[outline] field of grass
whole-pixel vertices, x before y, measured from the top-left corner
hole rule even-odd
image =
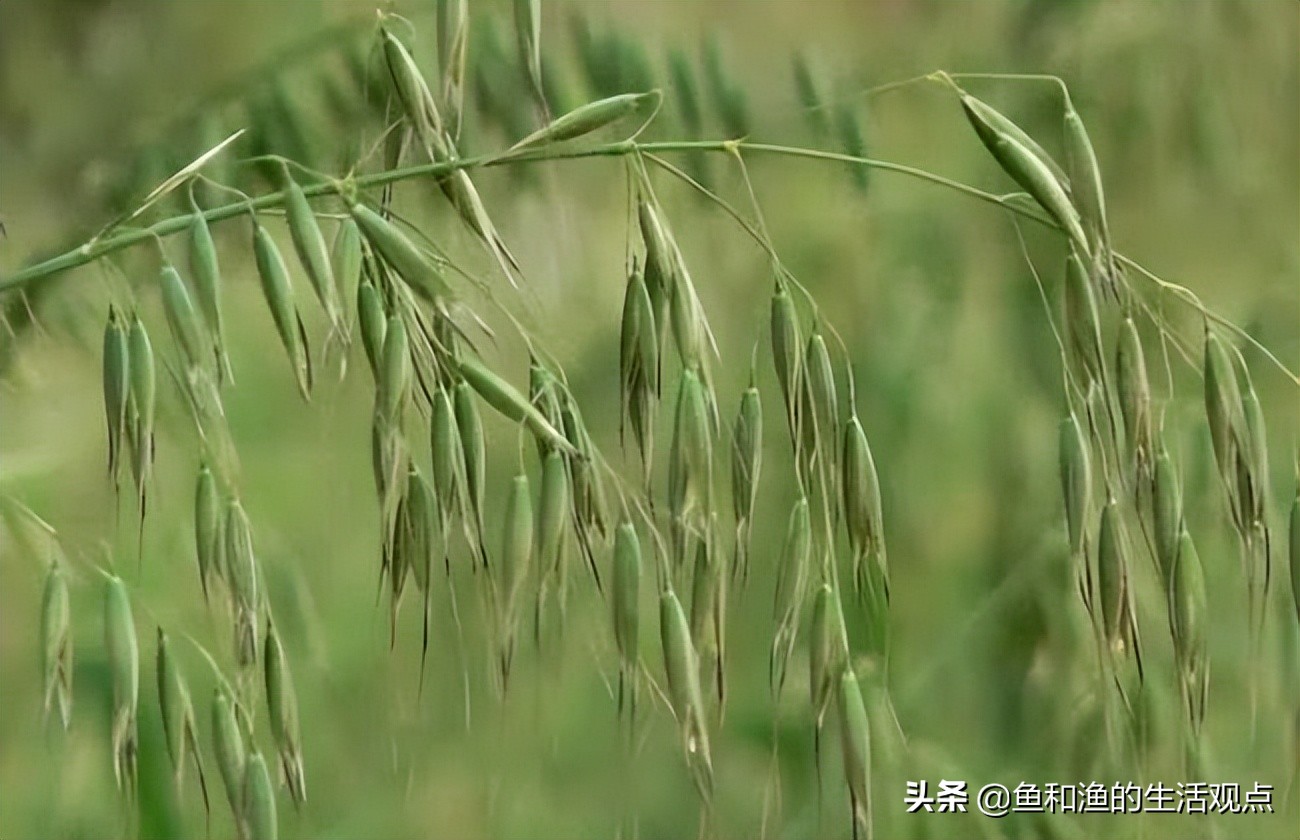
[[[266,758],[278,837],[1295,838],[1300,809],[1300,512],[1295,513],[1300,419],[1300,8],[1285,0],[767,2],[541,2],[540,86],[529,77],[528,3],[471,3],[458,144],[468,182],[401,170],[449,157],[394,90],[394,43],[407,47],[444,119],[456,112],[442,60],[457,2],[375,5],[347,0],[175,4],[149,0],[0,3],[0,838],[271,836],[244,798],[228,803],[212,735],[215,691],[239,705],[244,744]],[[406,459],[429,481],[436,468],[431,395],[474,357],[526,395],[531,351],[561,380],[555,399],[580,408],[581,435],[545,405],[525,425],[477,385],[462,392],[483,418],[482,565],[461,464],[445,555],[411,536]],[[410,338],[365,349],[356,285],[340,277],[338,330],[317,298],[283,212],[284,172],[305,187],[327,248],[361,204],[390,210],[454,297],[428,296],[366,227],[365,279]],[[975,132],[953,85],[998,109],[1065,165],[1062,88],[1065,83],[1099,161],[1109,235],[1071,243],[1060,217],[1016,183]],[[1094,783],[1271,785],[1270,813],[980,815],[981,787]],[[647,480],[620,390],[629,269],[654,274],[645,215],[662,220],[675,299],[656,315],[659,383]],[[192,289],[190,201],[207,211],[217,246],[229,379],[219,383],[212,355],[188,363],[158,288],[162,261],[174,263]],[[158,368],[152,459],[131,401],[117,479],[109,475],[103,349],[109,309],[146,327]],[[511,480],[524,473],[538,520],[545,448],[554,449],[570,499],[595,480],[605,509],[564,504],[564,573],[548,577],[530,536],[512,567]],[[196,556],[196,476],[204,463],[249,518],[253,559],[225,549],[206,604]],[[307,400],[268,307],[245,196],[286,262],[313,367]],[[763,426],[746,577],[734,575],[733,424],[748,385],[759,391]],[[801,375],[788,413],[774,360],[771,300],[780,287],[796,302],[799,358],[812,331],[826,340],[835,392],[830,399]],[[159,628],[188,687],[210,808],[191,762],[176,786],[155,671]],[[491,160],[553,117],[603,96],[651,91],[629,115],[582,137]],[[870,443],[880,514],[842,520],[843,428],[855,414]],[[1073,415],[1090,466],[1080,551],[1071,551],[1062,479],[1061,422]],[[1167,451],[1187,531],[1171,576],[1162,572],[1152,463]],[[264,638],[271,618],[289,667],[298,733],[285,736],[267,702]],[[138,703],[104,617],[108,574],[121,580],[138,638]],[[968,813],[906,813],[907,781],[965,780]],[[1099,254],[1083,284],[1100,310],[1098,333],[1066,298],[1068,254]],[[614,571],[615,527],[628,520],[640,538],[639,592]],[[1144,402],[1116,361],[1131,314],[1150,385]],[[887,556],[888,601],[877,579],[855,593],[853,527],[871,532],[866,570]],[[152,188],[242,128],[230,147],[138,214]],[[810,499],[809,555],[796,564],[786,529],[800,497]],[[246,583],[256,660],[241,665],[233,636]],[[671,587],[685,608],[689,657],[672,637],[660,593]],[[826,585],[845,631],[818,634],[814,593]],[[392,553],[429,568],[393,598]],[[640,616],[637,649],[620,651],[612,619]],[[303,762],[306,800],[295,804],[280,757]],[[443,195],[449,183],[472,183],[482,215]],[[48,604],[52,565],[67,588],[66,622]],[[809,677],[829,657],[822,727]],[[1120,548],[1108,548],[1099,523],[1110,499]],[[59,669],[71,676],[67,727],[59,720]],[[115,783],[115,741],[139,782]],[[149,462],[144,524],[133,466]],[[114,716],[125,711],[138,735],[114,738]],[[1078,593],[1082,568],[1092,574],[1093,614]],[[1194,544],[1204,583],[1190,581],[1187,545]],[[685,408],[701,381],[701,423]],[[510,253],[484,246],[489,223]],[[1227,362],[1207,373],[1207,343]],[[68,271],[39,268],[65,254]]]

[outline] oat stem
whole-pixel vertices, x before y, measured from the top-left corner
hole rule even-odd
[[[692,151],[719,152],[733,155],[737,149],[756,154],[771,154],[856,164],[896,172],[942,185],[991,204],[1005,206],[999,196],[921,169],[891,162],[809,149],[740,141],[678,141],[642,143],[627,140],[592,147],[576,149],[541,149],[534,152],[508,155],[491,154],[399,168],[359,177],[303,186],[307,198],[318,198],[344,191],[350,193],[421,177],[437,177],[459,170],[530,162]],[[83,265],[154,236],[163,237],[186,230],[193,219],[192,213],[161,220],[146,228],[103,237],[62,254],[18,271],[0,280],[0,292],[21,288],[56,273]],[[204,211],[202,215],[209,223],[224,220],[248,211],[259,211],[282,206],[287,194],[278,190],[251,200],[224,205]],[[1044,224],[1051,222],[1017,206],[1008,208]]]

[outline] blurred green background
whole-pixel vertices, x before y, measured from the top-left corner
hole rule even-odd
[[[871,171],[865,194],[839,165],[757,158],[750,169],[776,249],[850,346],[858,378],[858,406],[881,476],[893,580],[892,697],[918,757],[910,778],[1043,783],[1098,779],[1091,748],[1101,737],[1086,700],[1095,677],[1068,574],[1056,466],[1060,365],[1045,310],[1007,214],[929,184]],[[866,99],[863,89],[932,72],[1057,74],[1067,82],[1102,162],[1115,246],[1246,328],[1295,371],[1300,364],[1300,8],[1295,2],[880,0],[876,2],[545,2],[543,59],[571,105],[601,93],[578,57],[581,31],[616,44],[612,86],[648,76],[668,94],[656,139],[684,137],[664,59],[676,47],[698,66],[705,41],[717,38],[729,76],[748,96],[752,140],[841,148],[808,132],[791,79],[795,51],[812,56],[834,101],[850,103],[871,156],[921,167],[999,193],[1013,189],[969,129],[950,92],[919,83]],[[385,607],[375,602],[379,527],[370,469],[371,384],[358,348],[345,381],[326,375],[308,406],[298,398],[256,286],[244,220],[219,225],[236,382],[225,407],[241,461],[240,486],[299,690],[309,802],[299,814],[281,797],[282,837],[610,837],[630,807],[645,838],[695,835],[698,807],[670,715],[648,701],[644,746],[633,768],[622,761],[611,694],[616,662],[605,606],[579,572],[562,646],[521,650],[509,700],[493,700],[472,577],[456,577],[466,622],[472,718],[468,727],[454,630],[440,595],[424,695],[417,697],[419,613],[409,602],[390,653]],[[203,610],[192,551],[192,490],[198,445],[175,390],[164,387],[155,500],[138,553],[129,502],[118,512],[106,475],[98,348],[113,272],[92,265],[55,280],[25,302],[8,295],[0,400],[0,494],[27,505],[55,527],[71,560],[76,672],[73,724],[67,735],[42,729],[36,631],[47,547],[34,530],[8,518],[0,549],[0,837],[202,836],[205,827],[192,778],[180,801],[168,793],[153,674],[153,623],[192,635],[229,662],[225,619]],[[376,136],[374,123],[331,104],[349,55],[373,36],[373,4],[337,1],[10,0],[0,11],[0,275],[82,241],[180,165],[281,95],[309,129],[301,136],[244,138],[241,153],[290,145],[328,171],[343,171]],[[617,464],[617,336],[627,238],[624,167],[612,158],[475,174],[493,218],[526,270],[526,291],[501,295],[563,364],[599,444]],[[1300,652],[1285,579],[1275,589],[1256,734],[1248,722],[1245,595],[1204,428],[1199,378],[1175,357],[1178,390],[1166,422],[1187,483],[1188,519],[1209,577],[1211,676],[1208,780],[1274,784],[1278,814],[1221,817],[1218,837],[1295,838],[1300,795],[1290,786],[1299,760]],[[775,733],[781,749],[782,807],[770,837],[848,836],[847,800],[833,756],[819,807],[803,683],[797,664],[776,727],[766,681],[772,562],[795,490],[769,362],[760,350],[758,372],[768,412],[755,583],[732,604],[729,709],[715,740],[717,837],[758,835]],[[721,411],[732,416],[755,342],[765,343],[770,276],[765,256],[732,221],[675,181],[655,181],[718,338]],[[133,592],[142,644],[140,824],[131,829],[112,784],[99,577],[108,551]],[[1212,836],[1205,819],[1084,817],[1066,824],[924,815],[903,819],[897,836]],[[1148,654],[1152,762],[1117,779],[1180,781],[1177,712],[1163,608],[1151,596],[1140,607]],[[1275,528],[1292,496],[1300,410],[1297,387],[1248,350],[1270,427]],[[471,3],[480,106],[519,87],[509,5]],[[968,80],[967,86],[1059,150],[1060,95],[1045,83]],[[396,201],[469,265],[490,275],[489,261],[422,185],[403,185]],[[1058,237],[1026,228],[1027,247],[1055,304],[1064,252]],[[502,491],[518,459],[515,431],[491,417],[490,486]],[[206,747],[211,682],[201,658],[181,645]],[[515,140],[501,120],[476,112],[465,145],[485,151]],[[421,62],[433,55],[434,14],[429,6],[403,4]],[[743,208],[747,199],[733,163],[709,160],[710,185]],[[642,651],[654,675],[662,672],[648,576]],[[1186,307],[1166,303],[1166,314],[1195,347],[1202,328]],[[523,383],[522,346],[503,339],[497,367]],[[233,834],[210,759],[214,837]],[[171,351],[156,299],[140,295],[161,352]],[[115,264],[128,277],[154,257],[126,255]],[[877,807],[899,811],[902,774]],[[701,134],[721,138],[725,127],[709,113]],[[502,492],[490,493],[489,523],[500,521]]]

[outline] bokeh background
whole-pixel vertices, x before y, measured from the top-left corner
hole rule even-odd
[[[919,757],[916,777],[1008,782],[1091,781],[1100,729],[1088,710],[1092,654],[1067,629],[1082,611],[1070,590],[1055,463],[1061,370],[1046,311],[1008,215],[942,188],[875,171],[864,187],[839,166],[763,157],[750,169],[775,246],[848,343],[858,377],[858,406],[880,469],[893,578],[893,702]],[[713,42],[748,102],[752,139],[841,150],[841,137],[815,137],[800,110],[791,72],[796,51],[810,56],[831,98],[858,121],[868,153],[1002,193],[1013,188],[974,137],[949,91],[923,82],[866,98],[864,89],[933,72],[1057,74],[1067,82],[1102,162],[1115,245],[1247,329],[1295,371],[1300,362],[1300,7],[1286,0],[766,2],[545,2],[544,55],[555,91],[570,103],[647,80],[668,90],[657,139],[685,137],[665,60],[677,48],[697,67]],[[357,350],[347,380],[324,377],[309,406],[299,400],[259,296],[243,220],[219,225],[236,384],[226,397],[243,494],[299,690],[310,800],[299,814],[281,797],[282,837],[610,837],[631,809],[645,838],[696,834],[698,807],[669,714],[652,704],[635,766],[623,763],[610,690],[615,660],[606,607],[577,573],[564,641],[521,653],[508,702],[492,699],[471,577],[457,577],[466,617],[472,715],[467,723],[455,634],[439,600],[426,687],[418,698],[419,611],[408,607],[390,652],[385,608],[375,601],[379,521],[369,464],[370,380]],[[0,838],[203,836],[205,819],[191,779],[183,798],[170,794],[153,684],[153,624],[195,637],[229,661],[224,619],[203,609],[193,558],[191,495],[198,453],[192,426],[174,392],[163,396],[155,501],[138,551],[129,502],[117,509],[107,478],[97,350],[110,290],[154,259],[126,254],[112,272],[87,266],[5,301],[0,398],[0,486],[9,514],[0,536]],[[348,60],[374,36],[374,4],[337,1],[8,0],[0,13],[0,274],[79,243],[205,146],[253,120],[285,129],[241,140],[236,157],[270,147],[343,172],[376,136],[376,124],[345,95]],[[1300,653],[1285,575],[1275,588],[1259,717],[1252,732],[1247,701],[1245,596],[1204,429],[1198,377],[1175,357],[1177,392],[1166,419],[1185,476],[1189,523],[1209,575],[1211,677],[1208,780],[1276,785],[1278,814],[1199,819],[1090,817],[1059,823],[923,815],[903,822],[899,836],[1295,837]],[[617,450],[617,333],[627,239],[625,170],[612,158],[475,175],[494,218],[528,275],[526,291],[500,295],[562,362],[602,449],[630,467]],[[772,562],[795,491],[769,361],[758,353],[769,430],[756,545],[759,579],[732,607],[730,705],[715,740],[717,837],[758,835],[775,742],[780,744],[782,798],[769,837],[849,836],[846,795],[832,757],[820,806],[799,666],[775,724],[765,678]],[[657,187],[718,336],[721,409],[730,417],[766,324],[770,276],[765,255],[727,217],[662,176]],[[142,643],[142,797],[133,827],[112,786],[99,576],[109,556],[132,589]],[[48,545],[9,502],[18,499],[56,528],[73,572],[76,703],[67,735],[42,728],[36,631]],[[471,3],[478,81],[467,146],[492,150],[519,136],[492,108],[522,100],[508,4]],[[1181,781],[1168,635],[1158,600],[1147,597],[1142,618],[1152,663],[1147,700],[1153,760],[1102,781]],[[1271,434],[1272,524],[1281,530],[1294,487],[1300,391],[1250,350]],[[1060,97],[1050,84],[968,79],[967,86],[1059,150]],[[489,275],[490,264],[425,187],[405,185],[396,201],[468,264]],[[1055,308],[1064,254],[1058,237],[1026,228],[1027,247]],[[491,486],[503,490],[519,456],[515,431],[492,418]],[[432,67],[434,15],[430,4],[398,4],[413,25],[416,56]],[[211,680],[200,657],[182,653],[206,745]],[[744,207],[734,164],[709,160],[709,184]],[[210,759],[213,837],[233,834]],[[171,350],[155,295],[138,294],[162,353]],[[655,612],[647,599],[642,653],[660,674]],[[518,383],[524,371],[520,345],[505,338],[496,358]],[[1195,344],[1201,323],[1185,308],[1165,303],[1171,322]],[[608,46],[602,66],[580,60],[581,32]],[[703,137],[726,131],[707,102]],[[502,492],[490,494],[489,522],[500,520]],[[878,806],[901,807],[901,783]]]

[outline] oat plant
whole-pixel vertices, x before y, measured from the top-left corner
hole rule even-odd
[[[374,392],[369,433],[356,436],[373,468],[376,591],[354,595],[383,600],[389,647],[408,642],[403,612],[418,611],[421,683],[458,677],[423,673],[427,651],[455,644],[462,659],[491,661],[494,691],[474,704],[521,703],[547,639],[563,635],[572,601],[598,601],[609,618],[595,668],[614,675],[611,695],[630,767],[646,759],[645,742],[671,720],[682,772],[695,787],[704,835],[728,836],[714,818],[735,653],[728,632],[736,603],[770,595],[767,658],[774,766],[781,764],[779,726],[793,717],[814,742],[818,798],[841,804],[818,824],[825,836],[888,837],[879,799],[902,795],[882,785],[924,764],[894,709],[890,566],[911,560],[888,546],[891,523],[882,475],[865,404],[875,384],[855,371],[855,338],[790,269],[765,225],[756,160],[834,167],[863,191],[876,175],[917,179],[1059,237],[1066,258],[1034,269],[1059,352],[1061,551],[1070,562],[1058,572],[1089,635],[1076,654],[1104,732],[1099,766],[1109,774],[1146,757],[1143,716],[1152,681],[1170,678],[1179,703],[1179,748],[1200,767],[1212,680],[1204,564],[1223,561],[1197,551],[1204,533],[1230,528],[1238,549],[1252,644],[1238,653],[1258,676],[1274,565],[1288,545],[1290,586],[1300,592],[1299,508],[1293,504],[1288,542],[1269,489],[1268,435],[1253,377],[1280,374],[1296,389],[1300,380],[1246,332],[1114,247],[1100,162],[1065,84],[1058,79],[934,74],[906,84],[942,93],[1008,191],[990,192],[910,166],[866,156],[862,115],[834,100],[808,58],[794,61],[794,84],[818,146],[803,148],[759,140],[743,82],[729,72],[721,44],[708,42],[700,66],[675,49],[662,87],[634,42],[577,29],[578,50],[599,95],[578,105],[560,92],[539,2],[514,3],[515,56],[493,35],[471,36],[469,3],[438,2],[435,68],[417,58],[411,21],[382,13],[348,49],[350,84],[330,88],[337,108],[373,131],[338,172],[291,141],[310,130],[271,97],[251,121],[214,121],[211,142],[141,200],[112,204],[116,220],[76,247],[0,278],[0,295],[25,295],[84,265],[119,276],[103,319],[102,381],[108,480],[143,533],[165,528],[152,507],[165,424],[194,426],[198,466],[193,485],[193,564],[171,564],[166,574],[195,573],[210,623],[200,651],[214,673],[209,715],[196,713],[177,651],[191,644],[157,626],[157,693],[140,694],[139,632],[148,598],[144,576],[104,571],[102,642],[110,668],[112,774],[125,797],[135,795],[140,703],[158,702],[176,788],[191,764],[206,809],[209,777],[218,776],[239,837],[276,837],[286,801],[309,817],[314,757],[302,735],[329,722],[301,719],[298,692],[311,689],[270,594],[258,504],[243,494],[238,440],[223,407],[248,374],[231,362],[230,276],[251,265],[282,355],[263,362],[313,410],[327,377],[359,378]],[[546,161],[620,160],[627,191],[625,285],[609,367],[619,384],[616,453],[596,444],[609,438],[529,316],[529,278],[479,181],[488,169],[534,174]],[[749,279],[766,301],[745,387],[731,394],[722,371],[744,365],[717,336],[699,290],[714,279],[695,273],[678,233],[689,224],[664,197],[687,192],[762,248],[770,274]],[[67,727],[74,714],[72,612],[97,597],[61,555],[45,566],[40,626],[43,713]],[[1189,455],[1169,443],[1182,422],[1206,432],[1224,503],[1218,520],[1193,521],[1182,503]],[[1035,84],[1057,96],[1061,135],[1037,139],[971,91]],[[1171,415],[1175,362],[1203,379],[1204,420]],[[753,536],[774,487],[786,487],[784,539],[762,545]],[[398,193],[431,201],[452,225],[424,229],[398,212]],[[781,819],[782,774],[774,772],[763,795],[765,823]],[[159,291],[166,321],[148,322],[142,300]],[[456,639],[442,636],[444,594],[455,611]],[[714,185],[724,175],[745,185],[740,201]],[[462,234],[471,256],[446,241]],[[724,133],[709,140],[704,115]],[[153,575],[160,557],[138,558]]]

